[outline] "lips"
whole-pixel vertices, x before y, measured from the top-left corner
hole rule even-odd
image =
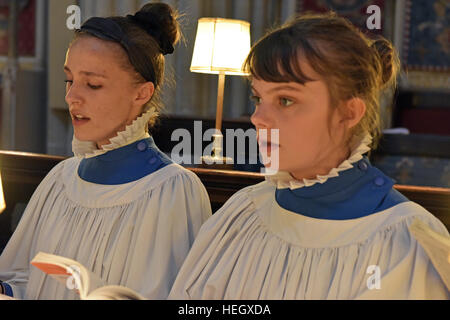
[[[272,143],[271,141],[258,141],[258,142],[261,148],[262,147],[279,147],[279,144]]]
[[[79,110],[74,108],[70,108],[70,114],[73,120],[74,119],[89,119],[83,112]]]
[[[258,141],[259,145],[259,151],[263,158],[270,157],[272,156],[274,152],[277,153],[279,152],[279,145],[277,144],[272,143],[268,141]],[[265,163],[269,160],[266,159],[264,163]]]
[[[280,147],[279,144],[271,142],[271,141],[262,140],[258,140],[259,147],[262,152],[263,150],[269,152],[272,150],[275,150],[279,148]]]
[[[71,114],[72,121],[73,125],[81,125],[86,123],[91,119],[81,113],[74,111],[72,111]]]

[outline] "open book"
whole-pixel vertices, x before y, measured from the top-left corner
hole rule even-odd
[[[424,249],[439,274],[447,287],[450,291],[450,237],[442,235],[433,230],[423,222],[418,219],[415,219],[409,228],[415,238]]]
[[[95,274],[87,270],[83,265],[76,261],[68,258],[42,252],[40,252],[32,259],[31,264],[58,281],[65,285],[68,290],[76,290],[79,294],[81,300],[144,300],[142,296],[131,289],[123,286],[113,285],[107,285]]]

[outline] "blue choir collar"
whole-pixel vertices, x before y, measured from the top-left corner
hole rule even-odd
[[[122,184],[138,180],[172,163],[171,159],[158,149],[154,142],[153,138],[150,137],[110,151],[95,157],[82,159],[78,168],[78,174],[80,178],[86,181],[99,184],[110,185],[115,185]]]
[[[329,178],[324,184],[317,183],[312,186],[294,189],[286,188],[276,190],[275,195],[277,203],[282,207],[287,210],[307,216],[320,219],[341,220],[358,218],[387,209],[397,204],[409,200],[393,188],[394,182],[379,170],[371,165],[369,160],[366,157],[353,164],[353,168],[340,172],[338,177]]]

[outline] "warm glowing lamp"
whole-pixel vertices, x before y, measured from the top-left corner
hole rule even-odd
[[[4,198],[2,183],[1,174],[0,175],[0,213],[1,213],[5,210],[6,206]]]
[[[248,74],[243,69],[244,62],[250,50],[250,23],[241,20],[218,18],[200,18],[198,21],[198,26],[190,71],[193,72],[215,74],[219,74],[216,119],[216,133],[213,137],[213,156],[206,159],[206,163],[232,163],[232,159],[226,159],[222,157],[222,146],[223,136],[221,132],[225,78],[225,75],[236,75],[243,76]]]

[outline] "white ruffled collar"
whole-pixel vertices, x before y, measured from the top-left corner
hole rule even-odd
[[[154,106],[147,109],[144,113],[133,121],[130,125],[126,126],[125,130],[117,133],[117,136],[110,139],[110,144],[104,145],[98,150],[96,143],[91,141],[80,141],[74,135],[72,143],[72,151],[76,157],[89,158],[95,157],[110,151],[130,144],[142,139],[149,138],[148,129],[148,124],[150,119],[157,116]]]
[[[327,175],[317,175],[315,179],[310,179],[296,180],[289,172],[283,171],[279,171],[274,174],[269,172],[265,174],[265,179],[269,182],[273,184],[279,189],[290,188],[290,190],[305,187],[309,187],[317,183],[323,184],[325,182],[330,178],[339,176],[339,172],[341,172],[353,168],[353,163],[354,163],[362,159],[364,154],[370,151],[370,145],[372,141],[372,136],[368,133],[362,137],[358,136],[353,140],[351,148],[352,151],[348,159],[344,160],[338,167],[331,169]]]

